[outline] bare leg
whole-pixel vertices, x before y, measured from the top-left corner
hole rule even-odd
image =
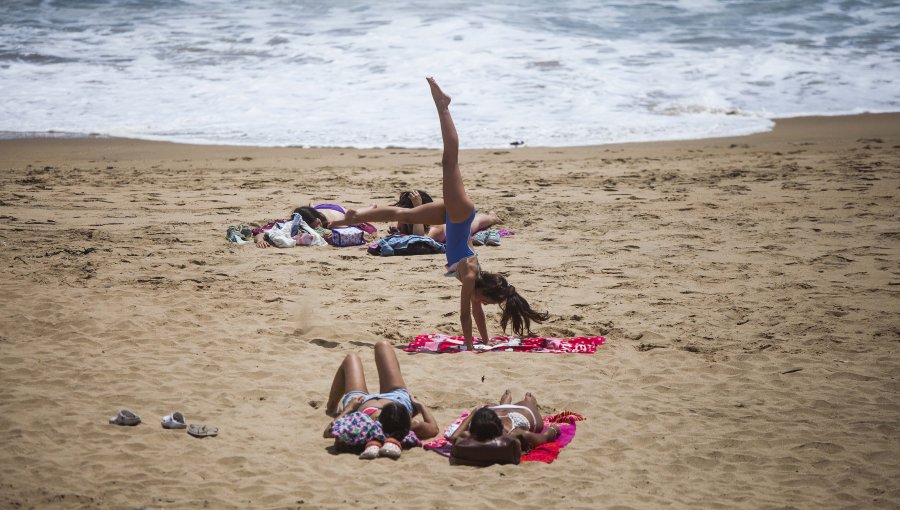
[[[499,216],[493,211],[489,211],[487,214],[477,213],[475,218],[472,223],[470,235],[473,235],[479,231],[489,228],[494,225],[501,223]]]
[[[458,163],[459,139],[449,109],[451,98],[442,91],[433,78],[427,78],[438,113],[440,121],[443,144],[442,166],[443,170],[443,196],[450,221],[457,223],[464,221],[471,215],[475,205],[468,196],[465,190]]]
[[[325,411],[328,416],[337,416],[338,407],[344,394],[350,391],[360,391],[368,393],[363,366],[358,354],[350,353],[345,358],[338,369],[334,377]]]
[[[334,227],[366,222],[380,222],[397,221],[401,223],[422,224],[443,224],[445,220],[444,201],[435,201],[410,209],[389,206],[363,209],[359,210],[349,209],[343,220],[332,222],[330,226]]]
[[[402,375],[398,359],[391,344],[385,341],[379,341],[375,346],[375,357],[376,365],[379,377],[380,391],[382,393],[389,392],[399,388],[405,388],[406,385]]]

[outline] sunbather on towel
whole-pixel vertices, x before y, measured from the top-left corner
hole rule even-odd
[[[469,436],[479,441],[488,441],[505,434],[519,440],[524,451],[554,440],[559,436],[560,430],[558,426],[552,425],[545,428],[535,397],[529,392],[525,394],[525,398],[515,404],[511,403],[511,390],[506,390],[498,404],[487,404],[474,408],[447,440],[454,443]]]
[[[371,395],[367,387],[363,365],[358,354],[352,353],[347,355],[335,374],[326,406],[326,414],[334,418],[339,418],[354,412],[361,412],[380,423],[385,436],[399,442],[412,430],[420,440],[435,437],[439,433],[439,429],[430,410],[422,404],[409,392],[402,375],[398,359],[391,345],[384,340],[375,344],[375,360],[379,378],[379,393]],[[331,439],[334,420],[325,428],[324,437]]]
[[[345,219],[346,210],[342,206],[337,204],[324,203],[321,204],[298,207],[292,211],[292,214],[299,214],[305,222],[313,228],[318,230],[324,239],[330,243],[331,232],[328,230],[332,222]],[[273,246],[269,241],[265,239],[265,233],[264,229],[255,229],[254,236],[256,246],[262,248]],[[285,220],[275,220],[286,222],[290,221],[290,218]]]
[[[348,210],[344,220],[334,221],[332,225],[343,225],[361,222],[384,221],[395,221],[407,224],[445,225],[446,237],[447,275],[456,277],[462,284],[460,299],[460,319],[466,348],[470,351],[474,348],[472,329],[473,318],[482,339],[489,338],[483,308],[483,304],[498,304],[502,310],[501,324],[504,330],[511,320],[513,333],[520,337],[529,332],[531,322],[541,323],[550,317],[546,314],[532,309],[527,302],[503,276],[482,271],[472,245],[471,228],[477,214],[474,204],[466,192],[458,163],[459,139],[449,108],[451,98],[442,91],[433,78],[427,78],[439,117],[444,148],[442,161],[443,181],[443,200],[420,205],[411,209],[396,207],[380,207],[363,210]]]
[[[418,235],[427,236],[442,244],[446,242],[446,232],[444,224],[432,225],[402,223],[398,221],[395,228],[394,226],[389,232],[407,235]],[[402,191],[398,200],[393,206],[407,209],[411,209],[421,205],[434,202],[432,198],[425,190]],[[480,231],[488,228],[501,222],[499,217],[492,210],[486,214],[477,212],[470,228],[470,237]]]

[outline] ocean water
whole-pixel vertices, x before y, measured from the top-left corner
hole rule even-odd
[[[0,0],[0,131],[5,137],[47,132],[109,135],[182,142],[276,146],[439,147],[441,134],[424,76],[433,75],[454,99],[452,109],[464,147],[504,147],[518,139],[530,146],[563,146],[734,135],[769,130],[775,117],[900,111],[900,1],[806,0],[670,0],[642,1],[532,0],[516,2],[486,0],[343,2],[267,0],[61,0],[27,1]]]

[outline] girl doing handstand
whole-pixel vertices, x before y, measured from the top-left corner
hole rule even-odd
[[[347,210],[345,219],[332,223],[333,226],[374,221],[395,221],[407,224],[446,225],[446,251],[448,276],[456,276],[462,284],[460,299],[460,317],[466,349],[473,350],[472,322],[473,318],[483,342],[489,340],[483,308],[483,304],[498,304],[502,310],[501,325],[504,331],[511,321],[513,334],[521,336],[529,332],[532,321],[540,323],[549,318],[548,314],[535,311],[528,303],[503,276],[481,270],[471,243],[470,234],[471,225],[476,216],[476,208],[466,192],[458,164],[459,139],[449,109],[451,98],[442,91],[433,78],[427,78],[439,117],[443,143],[442,167],[443,171],[443,200],[437,200],[409,209],[398,207],[382,207],[357,211]]]

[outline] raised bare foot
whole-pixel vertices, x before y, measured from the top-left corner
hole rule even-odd
[[[501,224],[503,221],[501,217],[494,211],[488,211],[486,214],[490,220],[491,221],[491,225]]]
[[[439,110],[448,108],[451,101],[451,97],[444,93],[441,89],[436,82],[433,77],[427,77],[426,79],[431,89],[431,92],[436,106]]]
[[[506,389],[502,396],[501,395],[500,404],[507,404],[511,403],[511,391],[508,389]]]
[[[530,401],[536,403],[536,399],[532,393],[530,392],[526,392],[525,396],[525,400],[528,401]]]

